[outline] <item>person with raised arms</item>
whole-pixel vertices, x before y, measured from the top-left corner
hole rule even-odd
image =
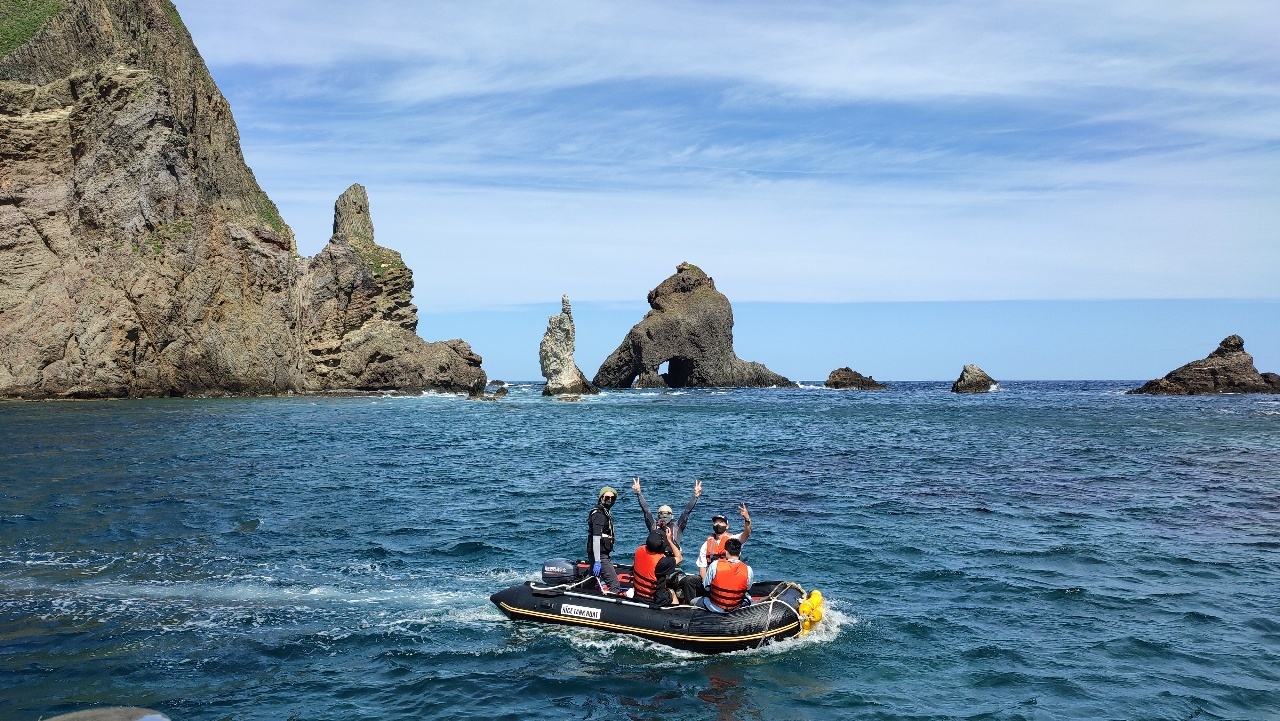
[[[674,516],[672,508],[665,504],[660,506],[656,515],[652,514],[641,490],[641,478],[633,478],[632,488],[637,495],[638,501],[645,518],[646,526],[650,531],[660,528],[672,528],[670,547],[666,548],[666,555],[674,556],[673,548],[679,548],[681,544],[681,539],[698,499],[702,492],[702,485],[700,480],[695,480],[693,495],[679,517],[673,521]]]

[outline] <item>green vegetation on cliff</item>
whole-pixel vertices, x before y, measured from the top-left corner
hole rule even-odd
[[[0,0],[0,58],[6,56],[12,51],[25,43],[52,17],[62,10],[66,4],[66,0]]]

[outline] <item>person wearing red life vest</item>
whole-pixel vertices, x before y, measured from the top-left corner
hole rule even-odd
[[[737,538],[729,538],[725,544],[726,558],[709,565],[704,583],[707,593],[703,600],[704,607],[711,612],[723,613],[735,610],[751,602],[749,590],[753,582],[753,575],[751,567],[740,560],[742,544]]]
[[[738,509],[739,514],[744,520],[744,529],[741,533],[735,534],[728,533],[728,522],[725,516],[718,514],[712,517],[713,533],[700,548],[696,561],[700,577],[705,581],[708,567],[712,562],[726,558],[725,545],[728,540],[735,539],[744,544],[751,535],[752,527],[751,517],[744,502]]]
[[[633,558],[632,583],[635,599],[652,603],[661,606],[675,605],[679,602],[666,583],[666,578],[682,558],[677,546],[674,558],[667,558],[665,551],[670,545],[670,529],[656,529],[650,532],[645,544],[637,548]],[[665,568],[662,562],[666,559]]]

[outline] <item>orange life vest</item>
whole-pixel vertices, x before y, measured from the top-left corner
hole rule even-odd
[[[706,563],[708,567],[718,560],[722,560],[727,558],[727,553],[725,550],[725,545],[731,536],[727,532],[718,540],[714,536],[709,536],[705,545]]]
[[[748,568],[743,562],[730,562],[726,560],[716,561],[715,572],[709,591],[709,598],[718,607],[727,611],[733,610],[741,606],[749,589]]]
[[[656,564],[666,555],[661,551],[657,552],[650,552],[645,545],[641,545],[635,551],[631,581],[636,597],[651,601],[655,599],[657,588]]]

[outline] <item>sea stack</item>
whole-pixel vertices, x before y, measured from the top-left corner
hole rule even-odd
[[[574,361],[574,354],[576,333],[569,299],[566,294],[562,299],[562,312],[558,315],[549,317],[548,326],[540,345],[539,356],[541,371],[547,381],[542,394],[548,396],[567,394],[576,395],[599,393],[599,389],[589,383]]]
[[[1224,393],[1280,393],[1280,375],[1273,373],[1259,373],[1250,354],[1245,351],[1242,337],[1233,334],[1222,340],[1217,348],[1205,358],[1179,367],[1162,378],[1149,381],[1140,388],[1128,391],[1127,394],[1179,395],[1204,395]]]
[[[311,260],[302,262],[303,272],[299,279],[299,325],[306,354],[303,369],[307,391],[396,389],[417,391],[435,389],[482,393],[487,380],[480,366],[481,360],[462,339],[427,344],[416,333],[417,309],[412,303],[413,276],[399,253],[376,244],[366,189],[357,183],[342,194],[335,203],[333,234],[327,246]]]
[[[823,385],[828,388],[848,390],[883,390],[888,387],[879,383],[869,376],[864,376],[848,367],[844,367],[832,371]]]
[[[357,185],[340,198],[333,241],[313,261],[298,255],[292,231],[245,164],[231,110],[210,75],[170,0],[67,0],[58,2],[5,3],[0,60],[0,398],[49,398],[267,394],[345,389],[468,390],[485,380],[478,356],[461,340],[429,344],[414,335],[418,315],[408,299],[413,277],[396,254],[373,244],[367,196]]]
[[[693,264],[681,263],[676,272],[647,294],[651,309],[639,323],[630,330],[620,345],[604,362],[593,379],[595,386],[611,388],[752,387],[795,387],[793,382],[760,364],[739,359],[734,352],[732,335],[733,317],[729,300],[715,288],[714,280]],[[658,373],[664,363],[669,365],[666,373]]]
[[[987,393],[997,386],[997,382],[976,365],[968,364],[963,367],[961,374],[950,390],[954,393]]]

